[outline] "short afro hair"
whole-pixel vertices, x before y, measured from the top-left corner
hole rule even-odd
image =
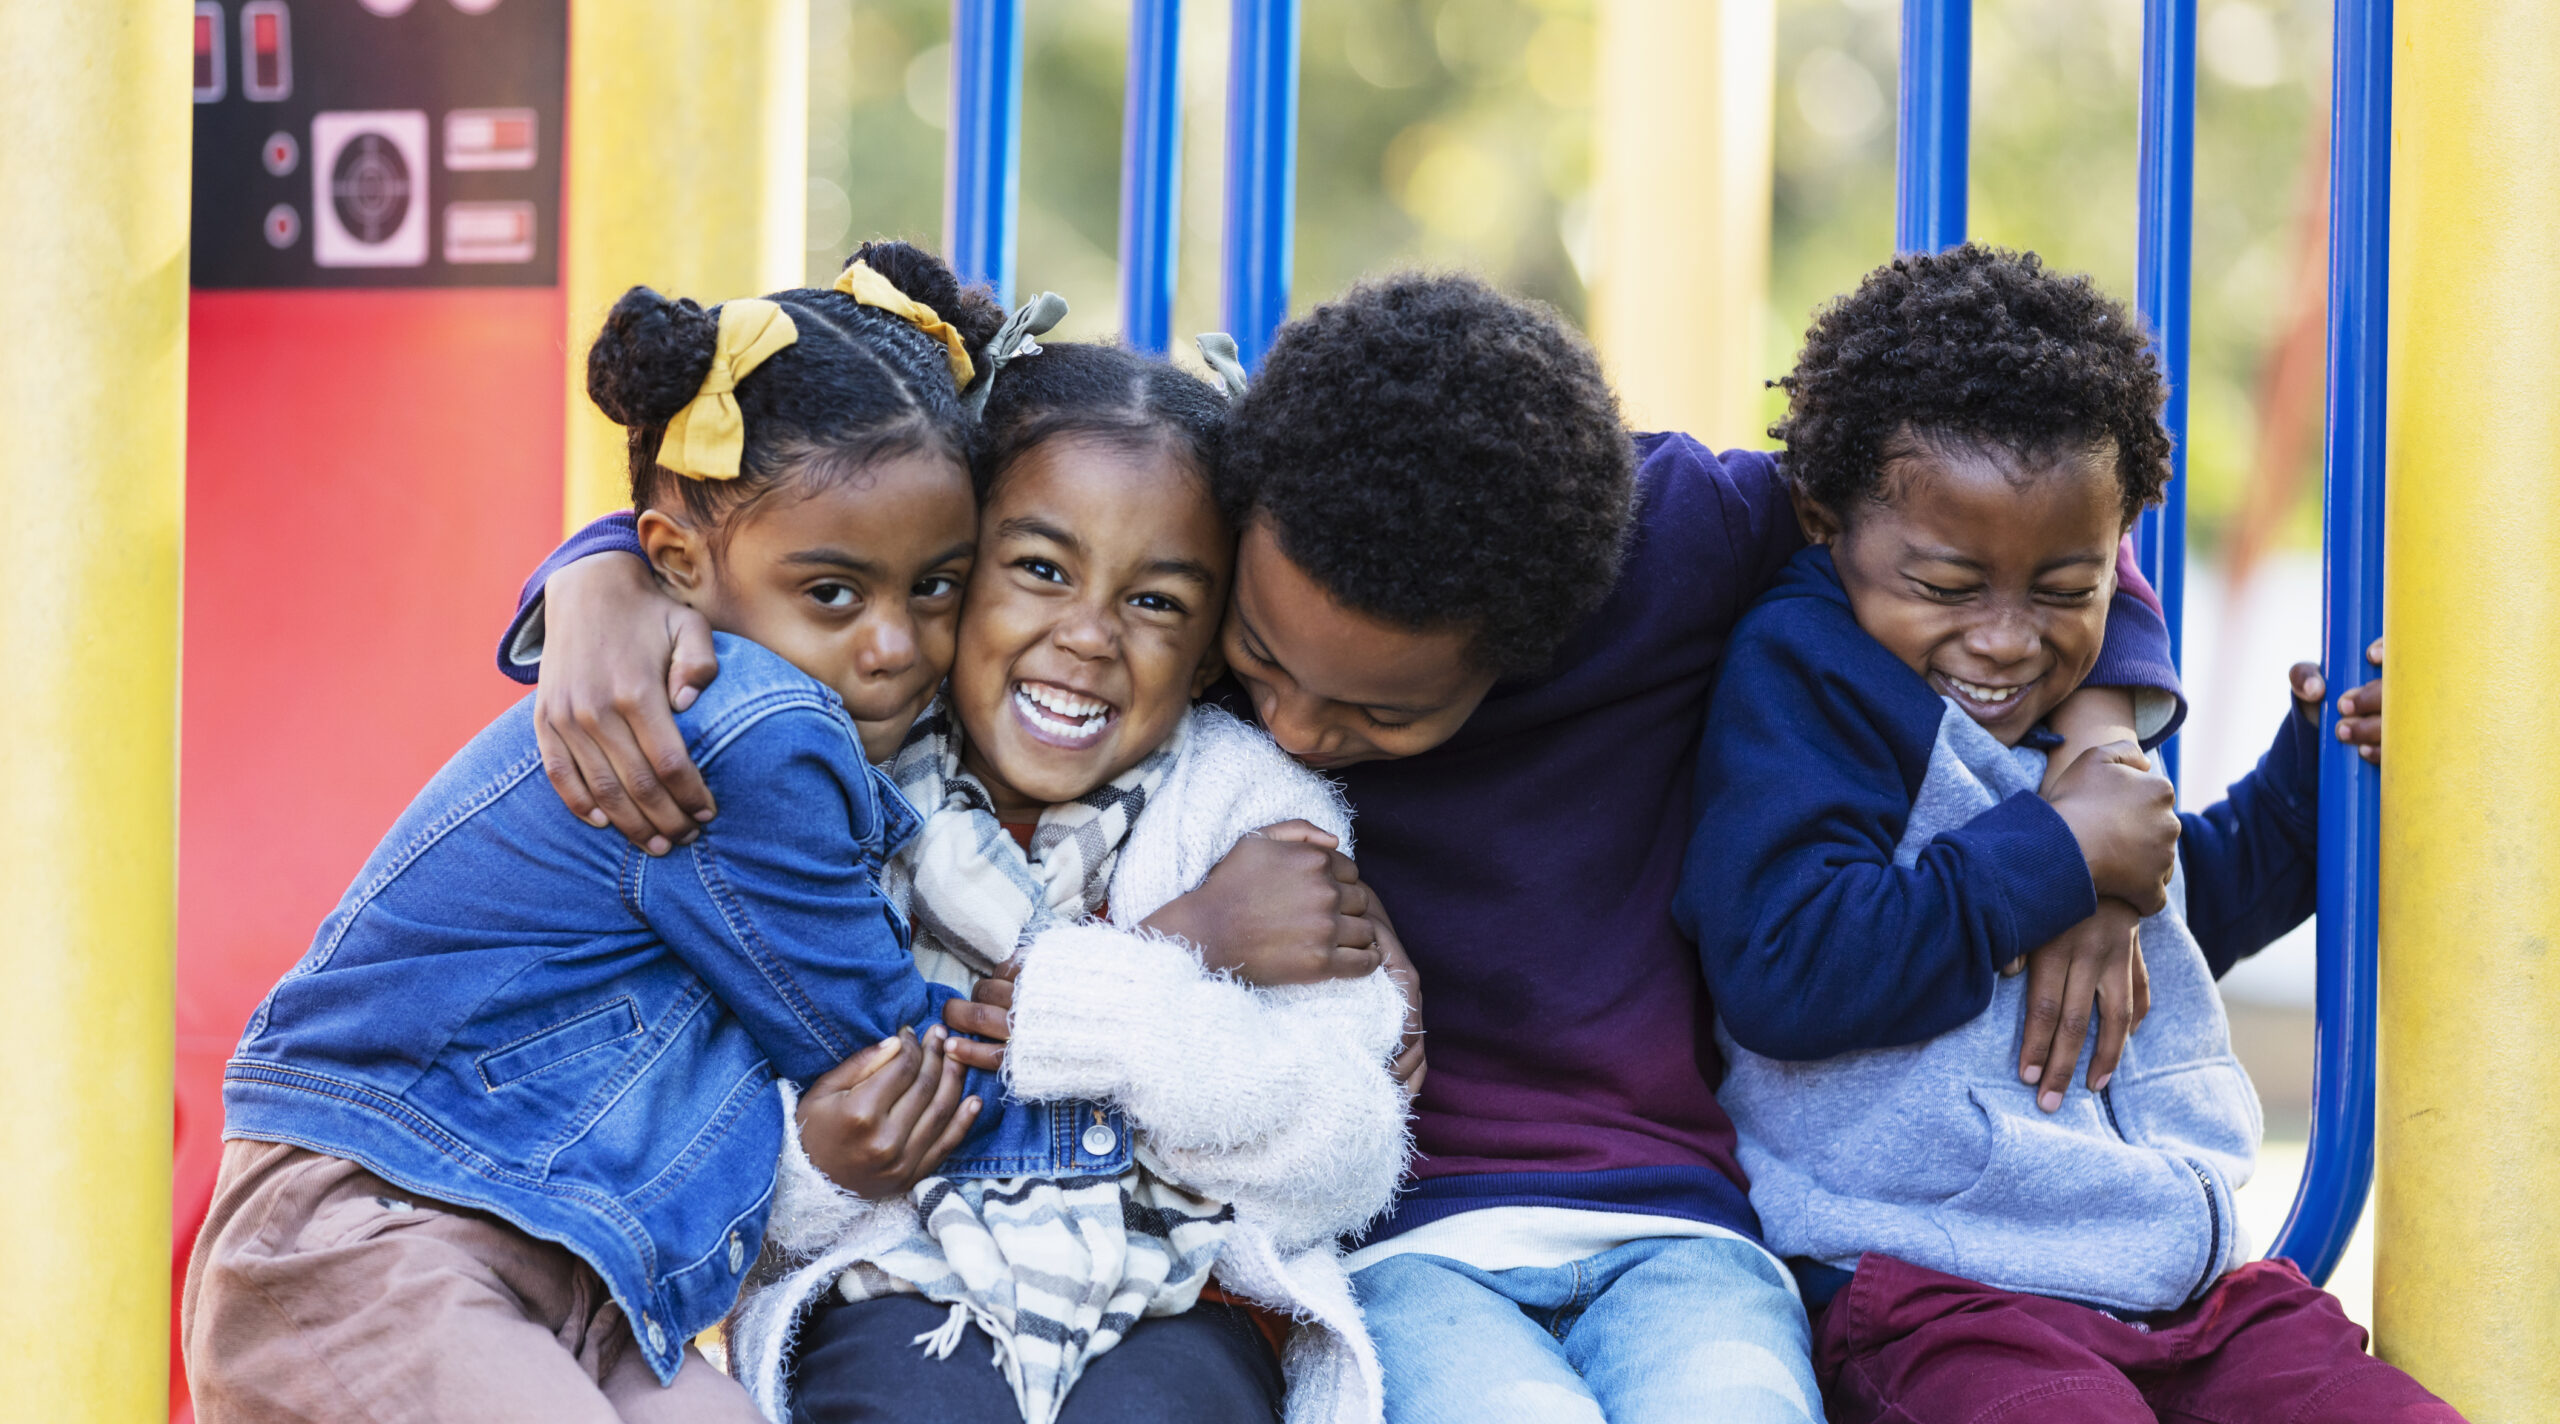
[[[1784,443],[1783,470],[1798,493],[1849,523],[1858,504],[1884,498],[1883,467],[1911,452],[1911,442],[1971,441],[2029,459],[2111,448],[2126,522],[2161,499],[2170,471],[2171,438],[2160,420],[2168,389],[2142,324],[2084,275],[2051,273],[2037,256],[1969,243],[1941,253],[1900,255],[1817,313],[1793,372],[1776,383],[1790,399],[1785,417],[1768,433]]]
[[[1364,282],[1281,329],[1231,421],[1222,478],[1232,492],[1220,502],[1266,524],[1289,559],[1346,606],[1404,628],[1466,628],[1475,663],[1502,676],[1536,673],[1614,585],[1634,501],[1634,446],[1592,350],[1551,308],[1505,296],[1471,276],[1407,273]]]

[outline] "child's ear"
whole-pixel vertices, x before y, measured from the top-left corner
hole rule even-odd
[[[1800,488],[1790,484],[1789,496],[1800,526],[1809,544],[1827,547],[1837,542],[1844,531],[1843,523],[1832,510],[1808,497]]]
[[[658,509],[648,509],[639,514],[636,531],[644,554],[653,570],[677,599],[688,602],[707,587],[709,579],[708,550],[698,533]]]

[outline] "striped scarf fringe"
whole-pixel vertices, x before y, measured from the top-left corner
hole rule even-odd
[[[838,1279],[836,1291],[851,1302],[904,1291],[951,1306],[949,1320],[914,1341],[936,1359],[950,1356],[974,1321],[988,1336],[1026,1424],[1051,1424],[1087,1364],[1116,1345],[1139,1318],[1179,1314],[1194,1305],[1233,1227],[1233,1207],[1197,1197],[1140,1164],[1114,1176],[925,1179],[910,1191],[918,1227],[861,1260]],[[889,895],[910,909],[918,964],[927,979],[966,991],[1043,929],[1088,918],[1101,909],[1118,849],[1180,753],[1189,720],[1140,765],[1072,802],[1044,809],[1027,855],[999,821],[985,787],[962,766],[957,723],[939,700],[921,718],[891,765],[891,777],[924,816],[923,830],[885,875]]]

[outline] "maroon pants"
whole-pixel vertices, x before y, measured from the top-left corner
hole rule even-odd
[[[2462,1424],[2460,1415],[2399,1370],[2365,1354],[2366,1333],[2288,1261],[2259,1261],[2230,1272],[2200,1303],[2136,1324],[2084,1306],[1997,1289],[1879,1255],[1868,1255],[1816,1323],[1814,1357],[1831,1424],[2145,1424],[2179,1420],[2211,1424]]]

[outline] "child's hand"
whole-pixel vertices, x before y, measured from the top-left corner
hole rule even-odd
[[[2171,784],[2150,772],[2151,760],[2132,742],[2118,742],[2095,748],[2079,757],[2053,786],[2052,805],[2070,828],[2086,861],[2099,897],[2123,900],[2143,915],[2157,913],[2166,903],[2166,888],[2173,869],[2180,828]]]
[[[977,1037],[952,1037],[945,1050],[965,1067],[1000,1073],[1004,1060],[1004,1044],[1008,1040],[1015,985],[1023,963],[1019,954],[976,983],[970,1000],[947,1000],[943,1012],[944,1023],[957,1034]]]
[[[2365,761],[2378,765],[2381,753],[2383,680],[2379,677],[2338,697],[2337,739],[2355,746]],[[2321,713],[2320,704],[2326,694],[2326,680],[2316,663],[2295,663],[2289,674],[2295,699],[2305,715],[2317,725]],[[2367,660],[2379,669],[2384,661],[2384,642],[2377,638],[2366,652]]]
[[[2027,970],[2026,1013],[2019,1057],[2020,1080],[2041,1087],[2039,1106],[2048,1114],[2060,1108],[2087,1035],[2094,1008],[2100,1026],[2086,1084],[2093,1092],[2104,1088],[2119,1062],[2124,1045],[2150,1008],[2150,988],[2139,945],[2139,915],[2121,899],[2102,899],[2097,914],[2003,969],[2005,975]]]
[[[876,1201],[898,1196],[940,1165],[966,1133],[982,1107],[976,1096],[963,1097],[964,1065],[944,1051],[946,1030],[934,1025],[919,1039],[911,1028],[856,1055],[819,1078],[800,1099],[797,1116],[803,1148],[817,1169],[845,1190]]]
[[[1294,984],[1367,975],[1384,962],[1368,891],[1350,860],[1337,851],[1334,837],[1301,820],[1268,827],[1238,842],[1199,887],[1160,908],[1143,922],[1145,927],[1192,943],[1211,970],[1227,972],[1256,985]]]
[[[1423,1041],[1422,996],[1418,976],[1381,904],[1371,902],[1369,918],[1375,923],[1387,973],[1403,993],[1406,1007],[1402,1040],[1391,1070],[1409,1099],[1418,1094],[1428,1070]]]
[[[535,729],[546,776],[573,814],[599,827],[610,825],[652,856],[694,840],[717,809],[674,724],[673,712],[687,708],[718,673],[708,622],[660,590],[646,563],[631,554],[611,553],[583,558],[556,572],[545,585],[544,646],[535,704]]]

